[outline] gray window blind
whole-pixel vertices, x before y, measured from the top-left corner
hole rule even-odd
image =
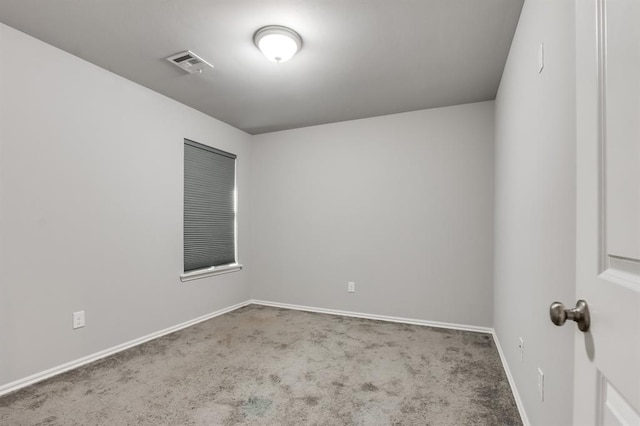
[[[235,263],[235,205],[234,201],[235,183],[235,155],[185,139],[184,144],[184,272],[211,267]]]

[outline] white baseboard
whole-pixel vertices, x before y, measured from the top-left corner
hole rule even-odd
[[[469,325],[441,322],[431,321],[407,318],[347,311],[321,308],[259,300],[254,300],[249,301],[253,304],[297,310],[320,313],[345,316],[383,321],[409,324],[443,328],[467,331],[486,333],[493,334],[493,329],[489,327],[485,327]]]
[[[506,375],[513,395],[521,418],[524,426],[530,426],[530,423],[526,414],[522,400],[520,397],[508,364],[502,348],[495,330],[492,331],[492,332],[495,343]]]
[[[30,385],[81,366],[98,360],[165,335],[169,334],[188,327],[246,306],[252,302],[248,300],[182,323],[144,336],[81,358],[26,377],[0,386],[0,396],[10,393]]]

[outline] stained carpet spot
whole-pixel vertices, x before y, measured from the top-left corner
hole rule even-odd
[[[244,404],[242,408],[243,412],[248,415],[263,416],[272,405],[272,402],[273,401],[256,397],[250,397]]]
[[[279,383],[281,382],[281,378],[278,375],[272,374],[269,377],[271,382],[274,383]]]
[[[40,407],[44,404],[47,399],[46,397],[41,397],[43,398],[40,398],[35,401],[28,406],[29,409],[34,410]]]
[[[280,387],[281,391],[288,395],[292,393],[291,387],[288,385],[280,385]]]
[[[361,387],[361,390],[364,391],[371,392],[375,392],[379,390],[379,388],[373,384],[369,382],[366,382],[368,383],[364,383]]]
[[[403,404],[401,407],[401,412],[404,414],[412,414],[416,412],[418,410],[413,405]]]
[[[480,347],[490,347],[492,343],[491,341],[491,337],[487,336],[481,336],[481,339],[479,340],[474,340],[473,343],[475,346]]]
[[[405,363],[405,367],[410,376],[414,377],[418,375],[418,370],[415,369],[412,365]]]
[[[318,405],[319,401],[319,399],[318,397],[310,396],[305,396],[303,399],[303,400],[306,404],[310,406],[314,406]]]

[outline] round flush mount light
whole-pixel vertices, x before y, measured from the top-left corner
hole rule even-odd
[[[277,63],[285,62],[293,57],[302,46],[302,40],[299,34],[293,30],[283,26],[271,25],[260,28],[254,35],[254,43],[270,61]]]

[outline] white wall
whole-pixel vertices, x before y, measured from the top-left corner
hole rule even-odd
[[[251,217],[252,247],[252,296],[257,299],[325,308],[480,326],[492,326],[493,230],[493,101],[330,124],[254,136],[252,156],[252,213]],[[356,281],[356,292],[348,295],[346,288],[347,281]]]
[[[574,2],[569,0],[526,0],[524,5],[496,100],[496,133],[495,164],[496,229],[494,325],[529,418],[533,425],[572,424],[573,354],[574,325],[557,328],[549,321],[548,306],[557,299],[568,305],[575,303],[575,214],[576,182]],[[537,392],[537,367],[545,372],[545,401],[541,402]],[[545,69],[538,74],[538,48],[542,41],[545,47]],[[525,339],[525,356],[521,363],[517,345],[519,335]]]
[[[1,303],[0,308],[0,387],[1,385],[249,299],[249,283],[247,270],[181,284],[182,252],[183,138],[188,138],[238,154],[240,260],[248,263],[249,136],[214,119],[0,24],[0,196]],[[71,328],[71,312],[85,309],[87,326],[75,332]]]

